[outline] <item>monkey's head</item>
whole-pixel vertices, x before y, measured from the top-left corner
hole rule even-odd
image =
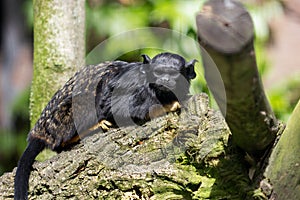
[[[183,81],[189,84],[191,79],[193,79],[197,76],[194,70],[194,65],[197,60],[193,60],[187,63],[184,58],[179,55],[170,53],[162,53],[157,55],[151,60],[147,55],[142,55],[144,60],[143,61],[144,67],[142,67],[143,73],[147,73],[147,78],[150,84],[155,84],[158,89],[165,90],[174,90],[180,86],[186,85]]]

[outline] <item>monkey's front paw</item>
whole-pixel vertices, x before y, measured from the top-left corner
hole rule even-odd
[[[112,123],[106,120],[102,120],[88,130],[93,131],[94,131],[100,128],[105,131],[109,130],[109,127],[113,125]]]
[[[170,112],[174,112],[180,109],[181,107],[180,103],[178,101],[174,101],[170,106],[169,110]]]

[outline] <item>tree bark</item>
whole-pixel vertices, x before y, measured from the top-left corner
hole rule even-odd
[[[220,112],[213,111],[208,106],[208,97],[204,93],[192,97],[185,105],[180,115],[173,113],[153,120],[142,126],[130,126],[111,130],[105,133],[100,133],[87,137],[71,150],[63,152],[44,162],[35,162],[29,182],[29,199],[36,199],[161,199],[242,199],[253,199],[254,189],[250,182],[239,152],[232,148],[228,140],[230,133]],[[0,179],[0,198],[13,199],[13,182],[14,172],[4,174]]]
[[[85,1],[83,0],[76,1],[70,0],[60,1],[62,0],[44,0],[46,1],[33,0],[34,14],[34,73],[31,92],[30,110],[31,126],[33,127],[39,117],[42,110],[57,90],[84,64],[85,50]]]
[[[293,112],[281,137],[271,154],[269,161],[269,165],[266,170],[265,175],[266,179],[261,183],[269,183],[273,188],[272,197],[275,199],[300,199],[300,182],[299,184],[300,176],[300,123],[300,99],[297,105]]]
[[[251,18],[249,14],[240,3],[230,0],[212,0],[204,4],[202,11],[196,16],[199,40],[202,47],[202,55],[205,72],[205,77],[210,90],[213,94],[220,108],[233,135],[233,139],[236,144],[247,152],[252,155],[261,155],[267,147],[271,145],[275,138],[278,130],[278,123],[275,117],[264,92],[261,80],[258,73],[253,44],[253,26]]]

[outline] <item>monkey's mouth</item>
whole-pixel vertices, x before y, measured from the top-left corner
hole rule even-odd
[[[157,81],[157,86],[158,84],[159,89],[164,90],[174,90],[176,87],[176,82],[173,82],[175,83],[168,81],[170,82],[164,81]]]

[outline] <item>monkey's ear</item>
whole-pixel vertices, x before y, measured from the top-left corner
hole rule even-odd
[[[140,72],[143,74],[147,74],[146,73],[148,70],[148,66],[149,68],[148,64],[149,65],[151,61],[151,59],[148,55],[144,54],[141,55],[143,59],[143,63],[140,68]]]
[[[197,61],[198,63],[198,60],[194,59],[190,61],[191,62],[186,63],[185,67],[186,69],[187,77],[190,79],[194,79],[196,76],[196,74],[194,70],[194,66]]]
[[[144,54],[140,55],[143,57],[143,64],[150,64],[151,60],[151,59],[148,55]]]

